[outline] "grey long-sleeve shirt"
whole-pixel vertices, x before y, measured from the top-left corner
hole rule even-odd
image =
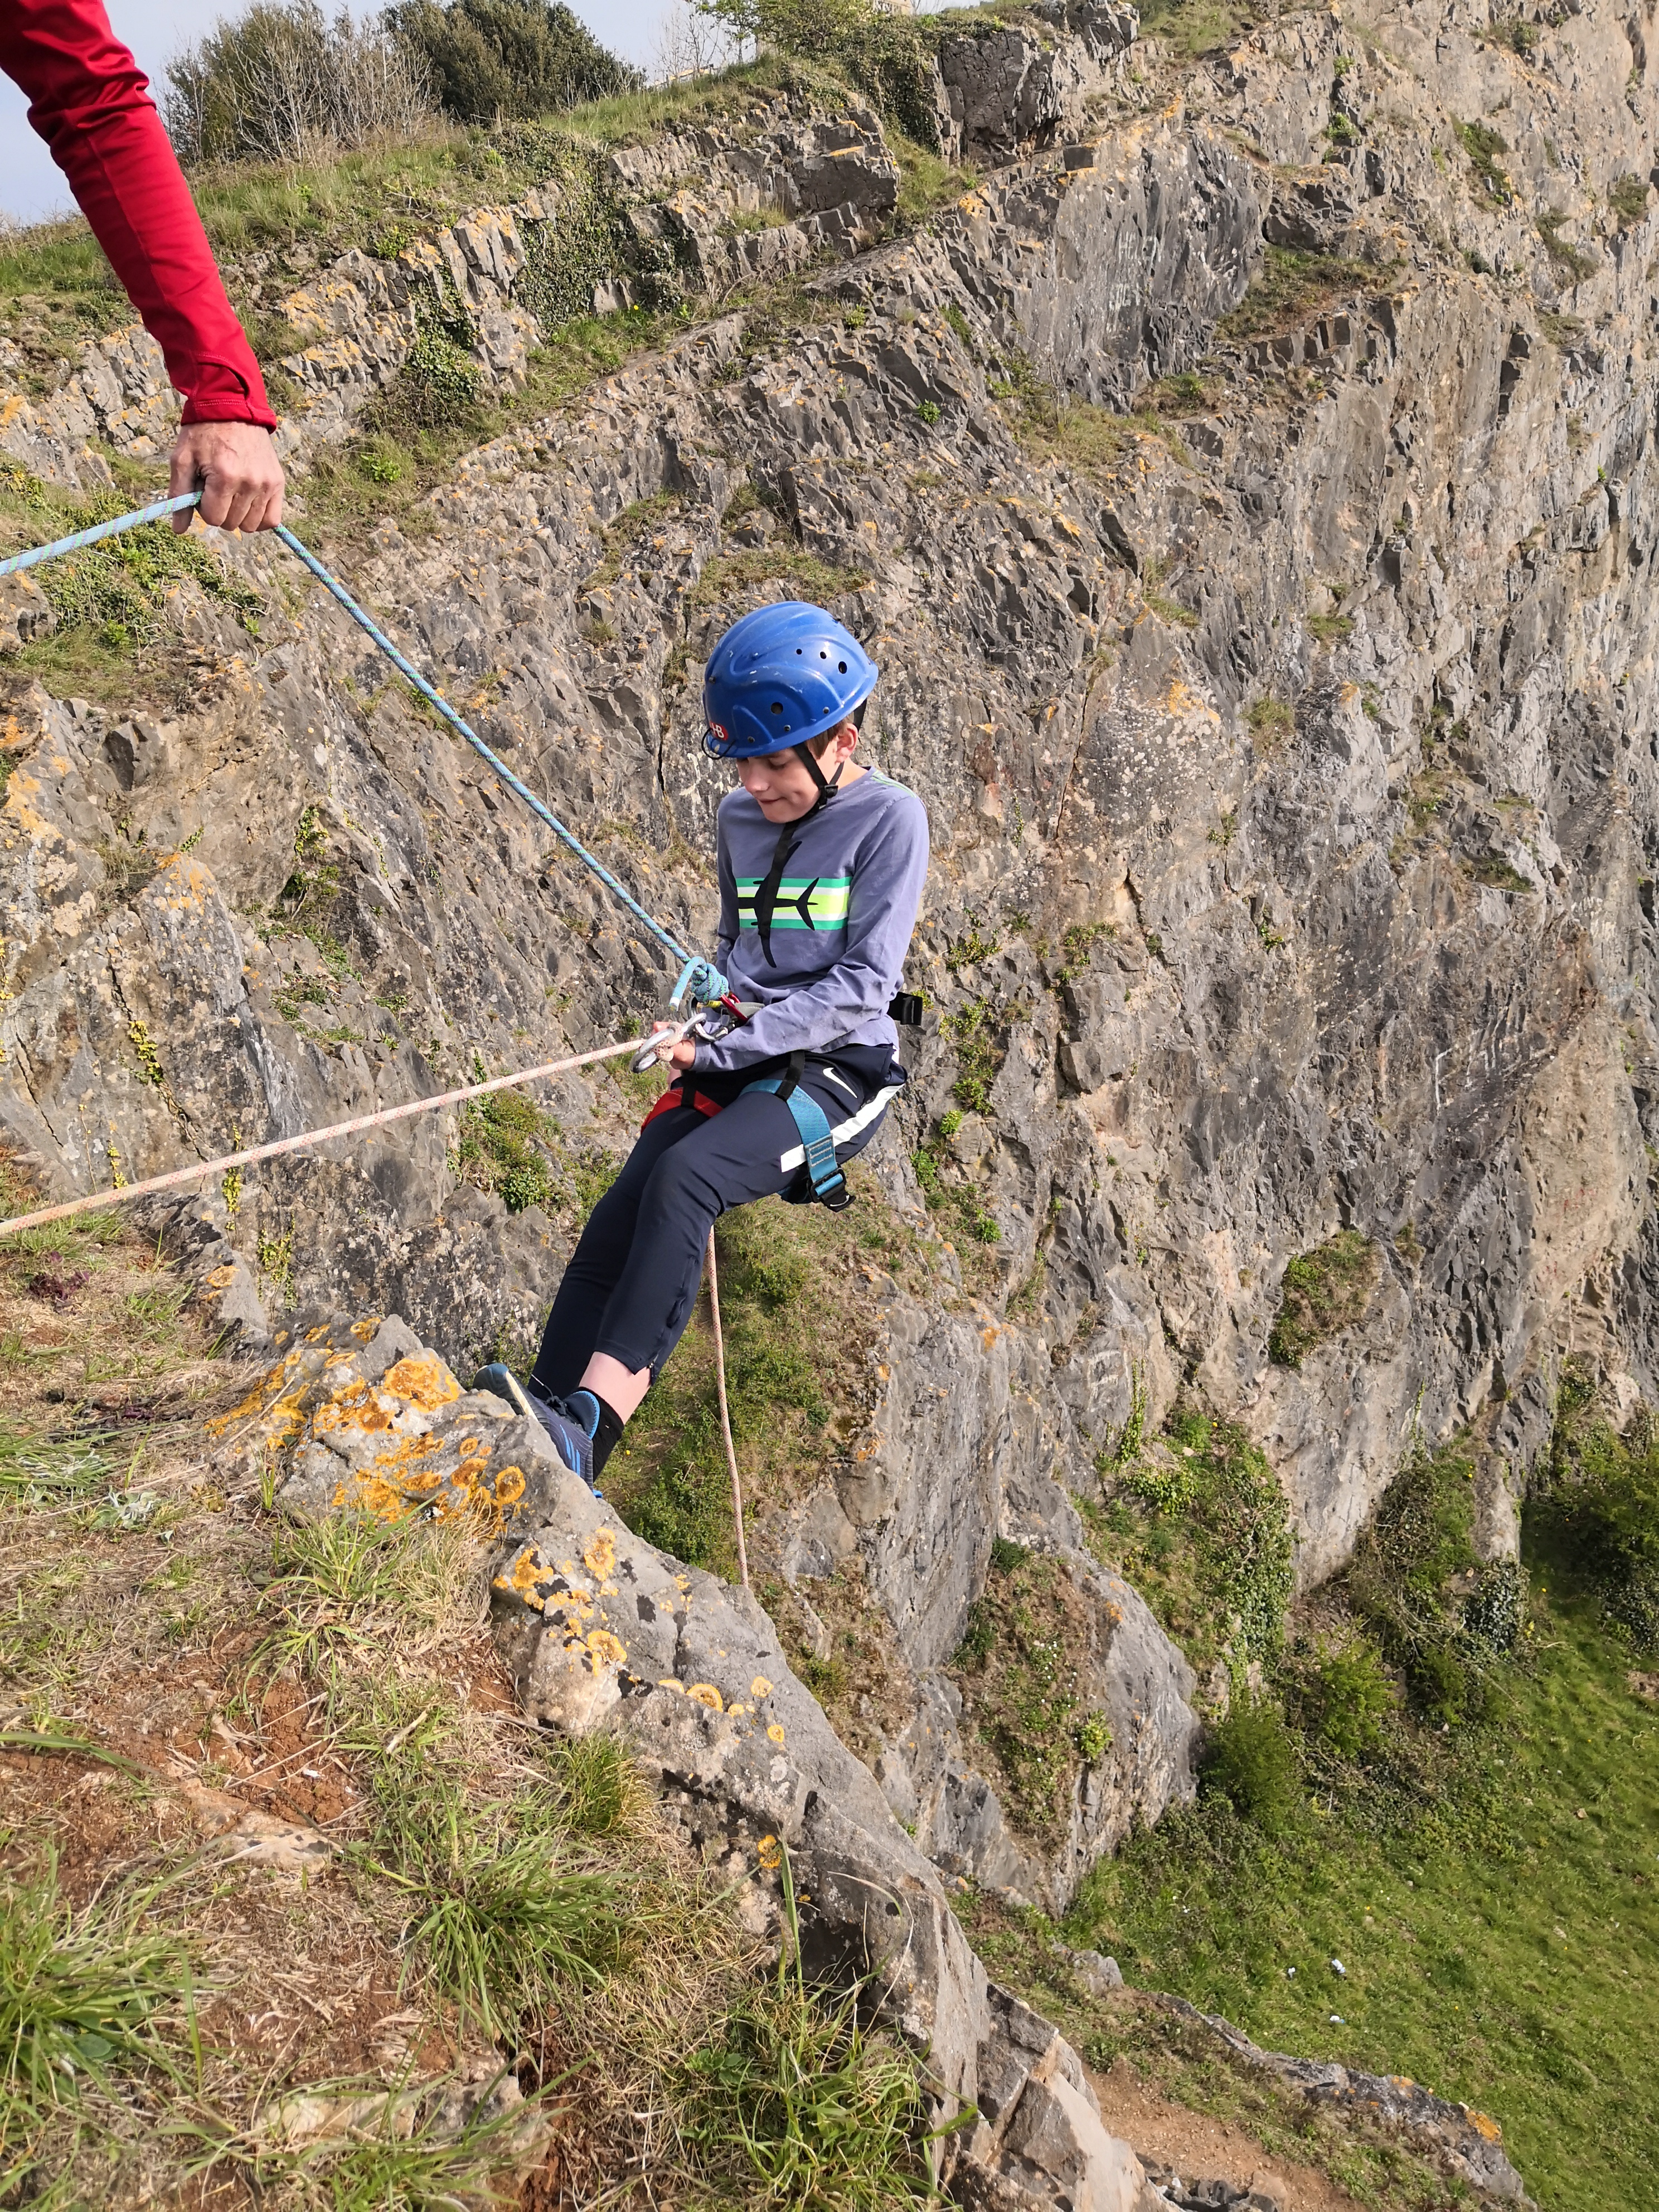
[[[928,867],[928,828],[923,802],[908,789],[872,769],[842,790],[803,828],[779,889],[767,942],[757,927],[755,897],[771,866],[780,832],[742,788],[727,794],[718,812],[718,873],[721,902],[716,956],[738,1000],[762,1002],[759,1012],[725,1038],[697,1044],[695,1070],[732,1072],[797,1050],[822,1052],[845,1046],[897,1046],[896,1030],[885,1011],[901,981]]]

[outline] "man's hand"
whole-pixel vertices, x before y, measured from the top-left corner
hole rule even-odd
[[[282,520],[285,479],[270,433],[259,425],[234,421],[197,423],[181,428],[171,460],[170,495],[176,496],[200,487],[202,493],[198,510],[204,522],[213,526],[248,532],[273,528]],[[189,529],[193,510],[183,509],[172,518],[175,533]]]

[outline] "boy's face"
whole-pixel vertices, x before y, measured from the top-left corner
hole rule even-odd
[[[736,763],[741,785],[757,802],[766,820],[781,825],[803,817],[818,800],[818,787],[796,750],[793,747],[775,753]],[[857,744],[859,732],[851,723],[842,725],[818,759],[820,771],[827,782],[848,761]]]

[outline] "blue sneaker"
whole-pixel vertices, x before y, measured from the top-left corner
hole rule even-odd
[[[592,1437],[599,1420],[599,1403],[591,1393],[580,1389],[568,1400],[550,1400],[533,1389],[527,1388],[505,1363],[491,1363],[478,1371],[471,1386],[473,1390],[487,1392],[507,1402],[521,1415],[536,1419],[550,1438],[562,1461],[599,1496],[592,1479]]]

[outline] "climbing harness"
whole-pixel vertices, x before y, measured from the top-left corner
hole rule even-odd
[[[71,1217],[91,1209],[121,1203],[304,1149],[386,1126],[410,1117],[638,1051],[639,1039],[632,1038],[586,1052],[359,1116],[340,1123],[266,1143],[132,1183],[117,1186],[0,1222],[0,1237]],[[704,1017],[701,1008],[682,1024],[659,1033],[658,1042],[669,1046],[693,1031]]]

